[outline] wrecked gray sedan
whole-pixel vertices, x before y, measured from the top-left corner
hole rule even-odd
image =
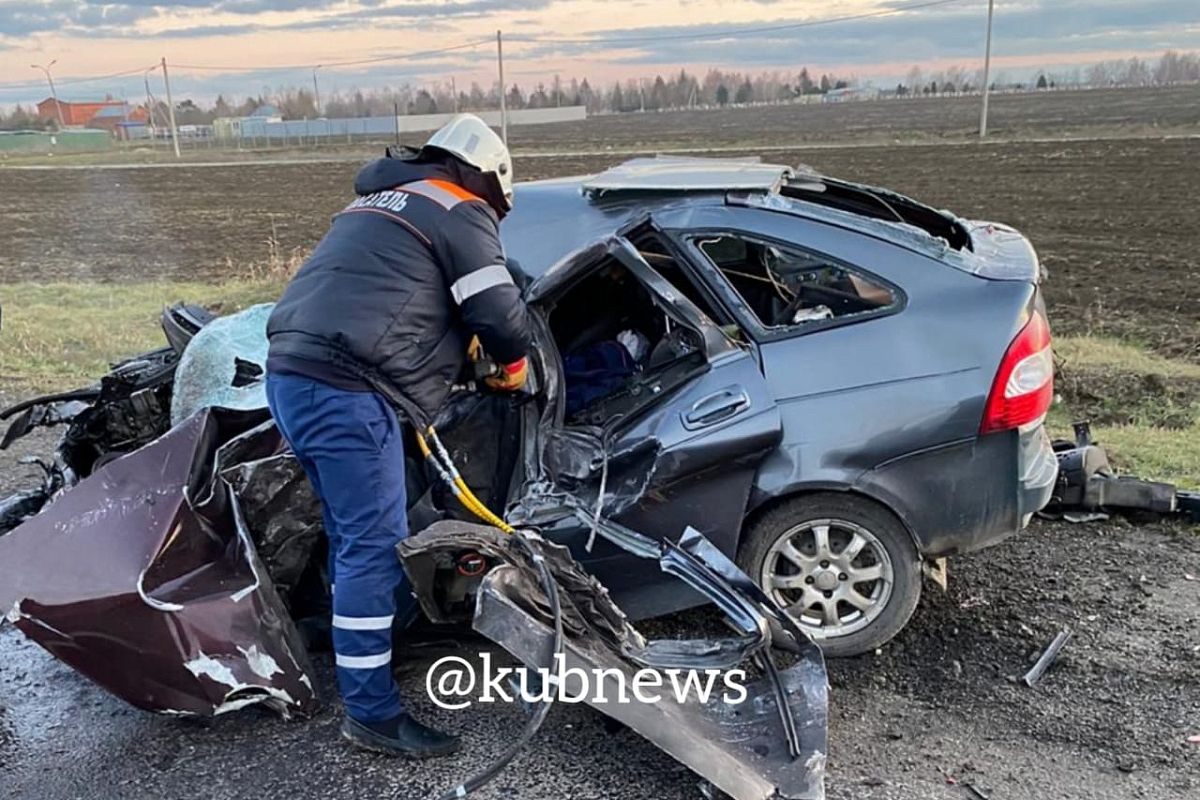
[[[492,399],[456,402],[439,424],[451,445],[487,441],[489,448],[464,447],[462,472],[488,508],[515,513],[541,467],[569,494],[594,501],[606,473],[611,516],[655,539],[675,539],[691,524],[727,554],[831,656],[870,652],[901,631],[918,604],[924,563],[993,544],[1021,530],[1054,493],[1057,465],[1042,422],[1053,392],[1049,330],[1041,297],[1039,261],[1026,237],[1004,225],[966,220],[887,191],[775,165],[728,159],[637,159],[598,175],[521,185],[520,200],[502,228],[507,250],[535,280],[526,297],[539,310],[545,389],[525,406],[508,408]],[[620,549],[596,538],[587,524],[559,522],[551,534],[608,587],[630,618],[652,617],[693,606],[699,598]],[[130,422],[102,432],[94,424],[74,449],[89,464],[136,445],[150,431]],[[33,491],[0,512],[0,519],[26,516],[46,493]],[[255,360],[221,364],[227,381],[253,381]],[[435,481],[434,507],[454,506]],[[62,407],[45,411],[46,422],[71,413]],[[145,419],[137,408],[120,419]],[[167,402],[147,392],[146,404]]]
[[[465,384],[431,423],[463,477],[486,505],[503,512],[514,534],[477,524],[412,446],[410,519],[417,534],[399,548],[422,608],[433,621],[468,623],[530,667],[551,667],[559,656],[565,665],[632,673],[639,669],[729,670],[741,666],[751,675],[743,700],[709,697],[649,705],[589,702],[646,737],[699,774],[713,789],[738,798],[822,798],[826,746],[826,681],[822,655],[800,626],[733,563],[733,553],[696,531],[709,523],[702,516],[665,538],[636,532],[638,507],[696,470],[709,471],[767,451],[773,440],[773,411],[736,415],[726,444],[672,451],[653,423],[655,400],[678,390],[712,359],[751,371],[748,355],[693,308],[648,298],[670,339],[655,389],[633,392],[620,419],[643,426],[571,424],[564,419],[567,387],[542,298],[558,296],[564,275],[618,270],[660,293],[669,292],[625,238],[605,237],[573,254],[530,294],[541,340],[530,392],[518,398],[485,394]],[[53,461],[40,464],[42,483],[0,504],[0,606],[16,628],[96,683],[141,708],[162,713],[213,716],[259,703],[287,715],[308,715],[319,704],[301,628],[328,610],[319,507],[266,412],[261,383],[266,306],[215,320],[197,308],[177,307],[163,314],[168,347],[120,363],[94,387],[31,401],[3,413],[12,420],[4,447],[38,426],[66,426]],[[648,642],[594,574],[572,555],[634,559],[692,605],[711,602],[732,628],[729,637]],[[481,785],[502,766],[496,763],[458,787],[460,795]],[[550,707],[540,703],[518,743],[529,740]]]

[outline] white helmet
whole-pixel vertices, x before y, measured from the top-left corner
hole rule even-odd
[[[512,208],[513,184],[511,158],[508,149],[499,136],[478,117],[472,114],[465,113],[457,115],[430,137],[425,146],[445,151],[485,173],[491,173],[496,176],[508,207]]]

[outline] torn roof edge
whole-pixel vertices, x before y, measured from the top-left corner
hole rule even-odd
[[[585,193],[594,195],[628,191],[685,192],[698,191],[758,191],[770,193],[778,192],[784,183],[797,174],[793,168],[783,165],[762,163],[758,158],[719,158],[676,156],[657,156],[646,158],[634,158],[583,181],[582,188]]]

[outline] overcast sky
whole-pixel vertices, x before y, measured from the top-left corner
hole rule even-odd
[[[58,59],[52,70],[64,100],[111,94],[139,99],[145,96],[141,69],[167,57],[176,94],[210,98],[219,92],[239,98],[283,86],[312,85],[312,65],[414,54],[364,65],[324,66],[319,70],[322,92],[357,87],[448,81],[489,83],[495,79],[495,30],[504,30],[507,79],[529,86],[560,74],[604,82],[684,67],[701,71],[708,67],[825,71],[885,81],[904,74],[912,63],[929,69],[957,65],[973,69],[981,64],[986,0],[749,0],[667,0],[663,2],[572,0],[118,0],[0,0],[0,103],[38,100],[47,95],[41,75],[29,65]],[[998,68],[1022,75],[1034,68],[1067,68],[1104,59],[1157,55],[1167,49],[1200,50],[1200,0],[997,0],[994,52]],[[76,79],[128,71],[136,74],[85,82]],[[817,23],[766,32],[754,30],[795,23]],[[891,10],[898,13],[835,20]],[[448,52],[428,52],[466,44]]]

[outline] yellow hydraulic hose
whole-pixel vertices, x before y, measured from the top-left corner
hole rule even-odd
[[[515,529],[485,506],[465,483],[439,438],[434,428],[430,426],[427,432],[437,451],[436,455],[421,430],[416,431],[418,445],[424,457],[432,463],[439,476],[464,507],[485,522],[509,534],[514,533]]]

